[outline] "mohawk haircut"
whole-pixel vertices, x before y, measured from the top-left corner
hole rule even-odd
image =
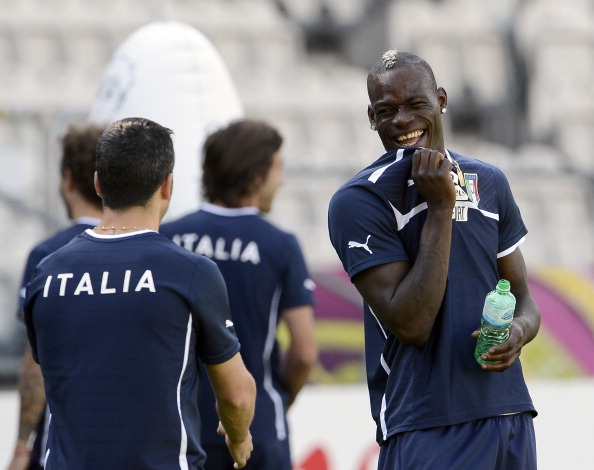
[[[405,52],[400,52],[394,49],[390,49],[383,53],[380,60],[374,63],[369,73],[367,81],[368,89],[373,83],[378,81],[379,77],[385,73],[396,68],[403,68],[416,69],[422,71],[426,80],[427,85],[431,86],[434,90],[437,88],[435,77],[430,65],[426,61],[420,57],[411,53]]]
[[[396,59],[398,52],[397,50],[388,50],[382,55],[381,60],[386,70],[389,70],[394,67],[396,63]]]

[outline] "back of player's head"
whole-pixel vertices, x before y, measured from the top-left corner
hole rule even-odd
[[[60,169],[63,177],[67,170],[70,174],[73,182],[80,193],[87,201],[101,208],[101,200],[96,192],[93,181],[93,177],[95,170],[95,164],[97,143],[106,126],[93,124],[71,124],[61,139],[62,152],[61,165]]]
[[[415,69],[421,71],[425,80],[426,85],[434,90],[437,88],[436,81],[432,68],[425,60],[418,56],[411,53],[392,50],[387,50],[382,56],[371,68],[367,81],[368,90],[379,81],[380,77],[391,70],[401,68]]]
[[[152,121],[142,118],[127,118],[109,125],[104,132],[99,140],[97,151],[96,169],[103,198],[103,204],[113,209],[123,209],[135,206],[144,206],[150,199],[163,182],[169,173],[173,172],[174,160],[174,151],[171,137],[172,131]]]
[[[276,129],[264,122],[250,119],[243,119],[234,122],[223,128],[216,131],[208,136],[203,147],[202,184],[203,194],[206,200],[223,204],[228,207],[238,207],[242,198],[253,194],[266,177],[273,163],[273,156],[281,147],[283,139]]]

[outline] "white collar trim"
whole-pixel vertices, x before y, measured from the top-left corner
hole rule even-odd
[[[85,233],[95,238],[103,239],[107,239],[124,238],[150,232],[159,233],[153,230],[147,229],[140,230],[128,233],[109,235],[98,234],[91,229],[85,229]]]

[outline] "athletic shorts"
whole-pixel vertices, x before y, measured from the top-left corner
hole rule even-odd
[[[292,466],[288,440],[282,441],[273,440],[269,443],[255,443],[253,452],[245,467],[241,470],[291,470]],[[233,461],[226,445],[203,445],[202,446],[207,455],[206,462],[204,466],[204,470],[233,470]]]
[[[532,413],[519,413],[466,422],[461,424],[400,433],[392,437],[381,447],[377,470],[536,470],[537,466],[535,437]]]

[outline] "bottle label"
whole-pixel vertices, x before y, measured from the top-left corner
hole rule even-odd
[[[496,308],[488,302],[486,302],[483,311],[483,318],[486,322],[492,326],[497,328],[506,327],[512,322],[514,310],[513,308],[509,308],[504,310],[498,309]]]

